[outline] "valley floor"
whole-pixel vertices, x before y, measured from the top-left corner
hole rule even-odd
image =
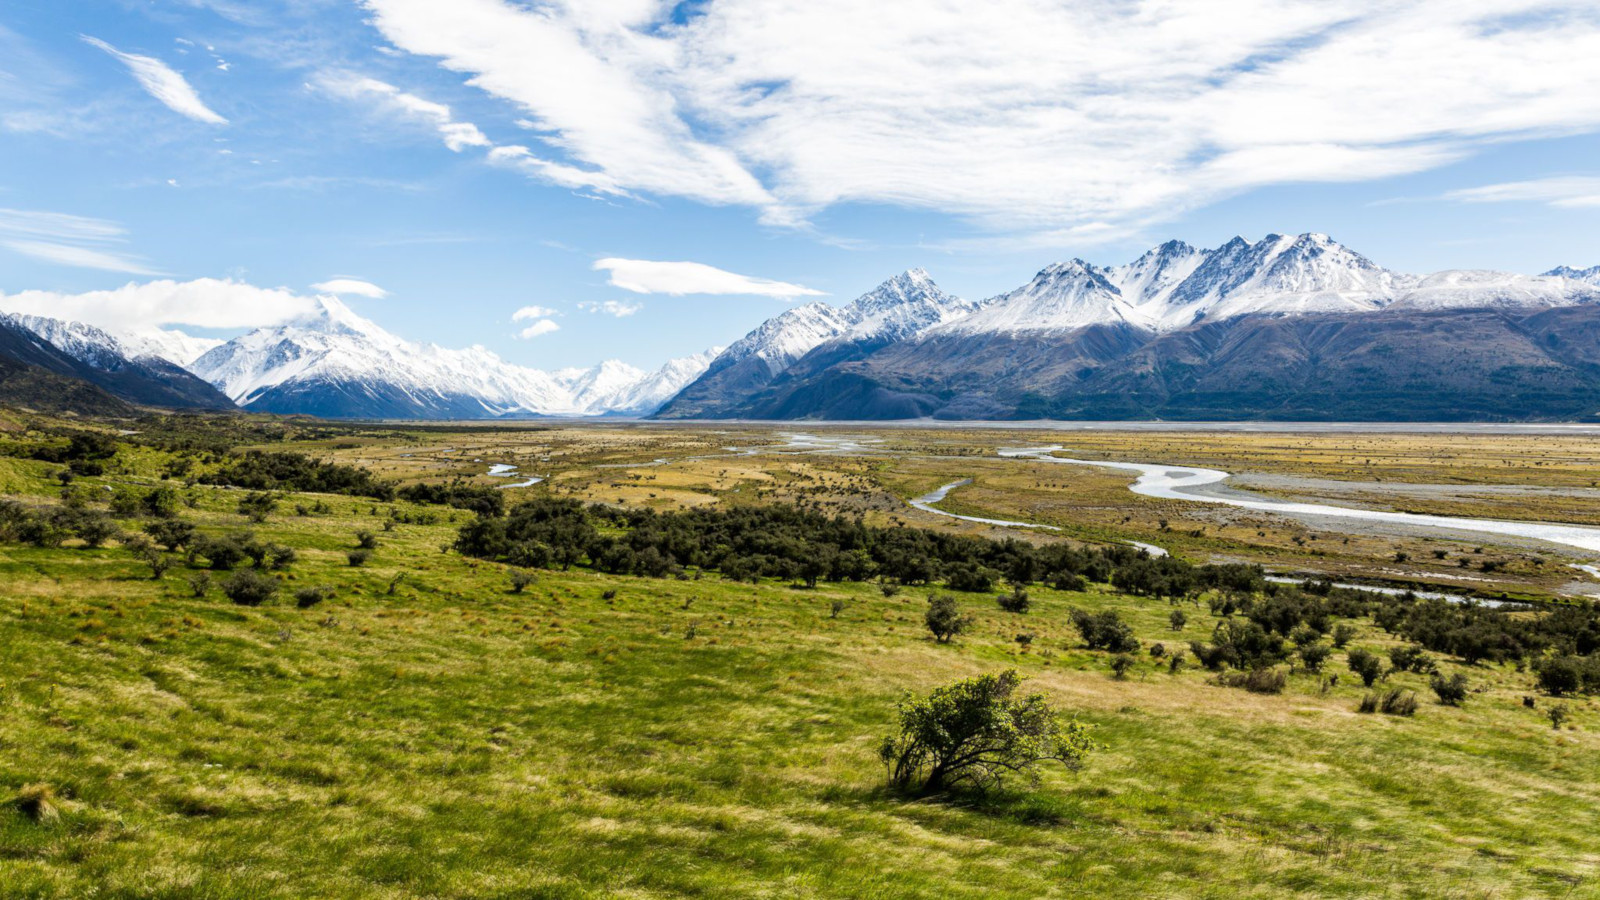
[[[1173,632],[1169,604],[1093,586],[1080,593],[1035,587],[1029,614],[1002,613],[988,594],[960,595],[977,626],[948,646],[933,643],[922,623],[928,588],[887,596],[874,584],[728,583],[711,572],[661,580],[553,570],[514,594],[505,567],[447,551],[467,513],[335,495],[290,495],[264,523],[249,525],[235,512],[240,491],[196,485],[182,517],[216,533],[244,528],[297,551],[278,599],[254,609],[192,592],[182,565],[157,578],[127,549],[0,547],[0,896],[26,898],[795,897],[1484,898],[1588,896],[1599,882],[1600,705],[1570,698],[1567,726],[1553,731],[1526,671],[1440,660],[1474,687],[1462,708],[1434,705],[1423,676],[1397,672],[1392,681],[1428,699],[1412,719],[1356,713],[1363,690],[1334,655],[1339,684],[1298,672],[1283,695],[1248,694],[1143,655],[1125,680],[1111,677],[1108,654],[1082,650],[1069,609],[1118,610],[1146,647],[1205,638],[1217,620],[1203,603],[1184,605],[1188,625]],[[1192,559],[1230,558],[1351,577],[1397,577],[1494,593],[1551,597],[1581,577],[1555,547],[1475,545],[1428,536],[1314,533],[1302,523],[1129,495],[1126,474],[996,460],[993,449],[1039,439],[998,430],[850,430],[848,445],[807,444],[772,429],[601,425],[518,429],[358,429],[301,438],[287,447],[362,465],[389,479],[482,477],[496,463],[548,479],[507,498],[542,492],[633,506],[796,502],[891,523],[1005,534],[911,509],[904,500],[967,477],[941,508],[1058,524],[1072,541],[1146,540]],[[1250,486],[1291,495],[1354,479],[1356,500],[1461,514],[1600,522],[1600,438],[1137,434],[1105,432],[1062,439],[1081,455],[1217,466],[1261,479]],[[1038,789],[952,799],[907,799],[887,792],[876,754],[902,692],[1015,667],[1106,745],[1076,774],[1051,769]],[[51,464],[0,458],[0,494],[38,501],[54,496]],[[88,485],[157,484],[161,453],[138,449]],[[334,597],[302,610],[286,592],[315,583],[333,586]],[[379,545],[365,566],[348,565],[357,530],[374,531]],[[1387,650],[1395,640],[1364,620],[1351,647]],[[21,801],[35,785],[49,785],[48,815]]]

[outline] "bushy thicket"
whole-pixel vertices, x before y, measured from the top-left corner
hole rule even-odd
[[[397,495],[400,499],[419,504],[447,506],[470,511],[486,517],[497,517],[505,514],[504,493],[497,487],[456,482],[442,484],[418,483],[399,489]]]
[[[1121,570],[1144,567],[1151,560],[1139,550],[1126,547],[1087,549],[1056,545],[1038,547],[1015,540],[996,541],[916,528],[886,528],[782,505],[664,512],[583,505],[573,499],[545,497],[519,504],[503,518],[479,517],[461,529],[455,547],[465,555],[506,561],[519,566],[564,568],[585,563],[607,573],[663,577],[690,567],[718,571],[728,579],[780,578],[810,583],[866,580],[877,577],[911,585],[950,580],[969,590],[990,590],[1001,577],[1012,584],[1075,579],[1108,582]],[[1143,584],[1143,576],[1130,576],[1132,582]]]
[[[289,490],[314,493],[331,493],[366,497],[386,501],[396,498],[396,488],[392,483],[376,478],[367,469],[322,461],[299,453],[283,452],[249,451],[236,457],[219,471],[203,476],[199,480],[206,484],[229,485],[256,491],[278,491]]]

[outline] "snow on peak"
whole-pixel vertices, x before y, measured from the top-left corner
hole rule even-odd
[[[1586,269],[1578,269],[1563,265],[1544,273],[1544,276],[1564,278],[1600,287],[1600,264]]]
[[[316,308],[288,324],[255,330],[204,353],[190,368],[244,407],[273,389],[290,384],[313,389],[319,383],[365,386],[373,392],[397,390],[423,411],[463,397],[473,400],[489,415],[561,415],[584,416],[623,412],[645,414],[655,409],[642,409],[654,395],[647,390],[641,400],[641,386],[686,383],[704,370],[674,361],[658,372],[648,373],[614,359],[587,369],[568,369],[553,373],[508,363],[480,345],[458,350],[405,340],[358,316],[334,297],[320,297]]]
[[[1124,324],[1156,331],[1176,330],[1203,320],[1219,320],[1245,315],[1292,315],[1314,313],[1363,313],[1389,308],[1507,308],[1600,302],[1600,267],[1583,271],[1564,267],[1537,277],[1494,272],[1445,272],[1421,278],[1387,270],[1322,233],[1293,235],[1270,234],[1255,242],[1238,236],[1212,250],[1199,249],[1180,241],[1167,241],[1127,264],[1106,268],[1075,259],[1045,267],[1030,283],[986,302],[976,314],[939,330],[957,333],[1066,331],[1097,324]]]
[[[766,321],[732,345],[716,361],[720,368],[750,358],[763,360],[772,374],[778,374],[822,344],[836,340],[871,342],[899,341],[942,323],[957,320],[971,313],[978,305],[942,291],[923,268],[913,268],[891,278],[840,308],[819,301],[792,308]]]

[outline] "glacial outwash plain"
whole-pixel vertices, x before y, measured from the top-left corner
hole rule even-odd
[[[1314,897],[1483,898],[1591,896],[1600,882],[1600,709],[1594,702],[1600,550],[1494,531],[1232,505],[1232,500],[1600,530],[1600,427],[638,423],[364,424],[246,416],[150,415],[114,425],[12,411],[0,437],[0,881],[7,897]],[[897,704],[958,680],[1013,670],[1092,744],[1076,763],[947,791],[911,791],[887,778],[879,747],[897,730]],[[1165,498],[1130,491],[1140,473],[1095,462],[1223,470],[1226,480]],[[937,635],[930,598],[953,599],[960,627]]]

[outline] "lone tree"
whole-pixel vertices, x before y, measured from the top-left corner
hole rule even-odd
[[[1055,760],[1073,770],[1078,769],[1089,752],[1101,748],[1088,738],[1088,727],[1074,720],[1063,721],[1040,693],[1017,697],[1017,689],[1023,679],[1012,669],[996,675],[980,675],[937,688],[926,699],[907,695],[899,704],[899,734],[886,738],[879,750],[891,785],[899,789],[938,792],[965,785],[982,790],[999,785],[1004,777],[1015,775],[1036,783],[1040,762]]]
[[[938,643],[948,643],[951,638],[965,631],[973,622],[972,618],[961,615],[955,596],[940,593],[930,597],[928,610],[925,614],[926,625],[935,637]]]

